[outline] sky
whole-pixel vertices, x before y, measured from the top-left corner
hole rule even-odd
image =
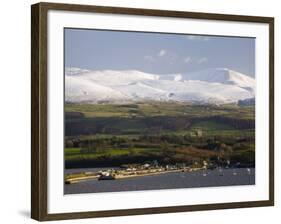
[[[116,31],[81,29],[73,29],[65,28],[65,67],[76,67],[84,69],[97,70],[138,70],[149,73],[158,74],[165,74],[186,73],[209,68],[228,68],[242,73],[255,78],[255,38],[211,36],[207,36],[187,34],[152,33],[138,32]]]

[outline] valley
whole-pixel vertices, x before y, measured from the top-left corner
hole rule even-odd
[[[191,167],[202,166],[204,161],[215,166],[224,166],[255,167],[255,133],[254,106],[239,106],[235,104],[217,105],[195,105],[186,103],[149,101],[144,103],[124,104],[65,104],[65,167],[69,168],[121,166],[125,164],[132,164],[156,161],[162,165],[183,163]]]

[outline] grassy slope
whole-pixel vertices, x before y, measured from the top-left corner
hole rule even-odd
[[[80,124],[79,128],[86,129],[88,124],[91,127],[95,126],[100,127],[95,132],[77,136],[66,136],[66,139],[78,139],[85,142],[103,140],[107,142],[114,137],[125,140],[130,146],[120,148],[118,144],[113,146],[109,143],[100,151],[84,151],[77,147],[76,148],[70,147],[65,149],[65,157],[67,161],[78,160],[93,160],[94,163],[99,160],[105,160],[110,158],[111,162],[115,158],[121,159],[125,156],[145,156],[149,158],[158,158],[164,154],[163,146],[158,142],[155,147],[142,147],[134,145],[151,144],[151,142],[144,142],[138,138],[143,135],[154,136],[179,136],[182,143],[177,144],[171,143],[166,143],[169,150],[165,150],[165,156],[172,160],[178,161],[190,159],[205,159],[209,156],[214,156],[214,152],[209,150],[202,151],[201,146],[205,145],[208,138],[220,137],[220,141],[227,142],[236,150],[232,153],[235,159],[240,161],[241,155],[245,155],[244,162],[253,162],[254,154],[254,143],[252,139],[239,148],[233,139],[246,138],[254,139],[254,129],[240,129],[232,125],[220,120],[206,120],[206,117],[219,116],[223,118],[234,119],[234,122],[242,120],[254,122],[254,107],[239,107],[235,105],[225,105],[221,106],[209,105],[191,105],[180,103],[161,103],[150,102],[146,103],[121,105],[87,105],[65,104],[66,118],[66,128],[76,128],[75,124]],[[194,137],[185,141],[185,136],[189,136],[197,130],[202,130],[204,138],[200,139]],[[73,112],[80,112],[83,116],[79,118],[71,118]],[[188,123],[189,119],[193,119],[190,125],[183,125],[184,121]],[[161,131],[154,129],[161,125]],[[114,129],[113,133],[107,129]]]
[[[246,107],[240,107],[236,105],[224,105],[220,106],[210,105],[192,105],[181,103],[150,102],[152,103],[126,104],[128,105],[114,105],[110,104],[106,105],[81,104],[65,104],[65,112],[80,112],[84,114],[86,118],[109,117],[143,117],[166,116],[185,116],[196,117],[218,115],[222,115],[228,117],[243,117],[243,119],[254,119],[254,109],[252,106]]]

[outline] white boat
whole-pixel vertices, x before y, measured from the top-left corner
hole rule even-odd
[[[115,178],[116,177],[112,174],[108,172],[102,172],[102,173],[98,179],[99,180],[114,180]]]

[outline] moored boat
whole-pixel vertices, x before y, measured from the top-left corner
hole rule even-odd
[[[99,177],[98,180],[115,180],[115,175],[112,174],[107,172],[102,173]]]

